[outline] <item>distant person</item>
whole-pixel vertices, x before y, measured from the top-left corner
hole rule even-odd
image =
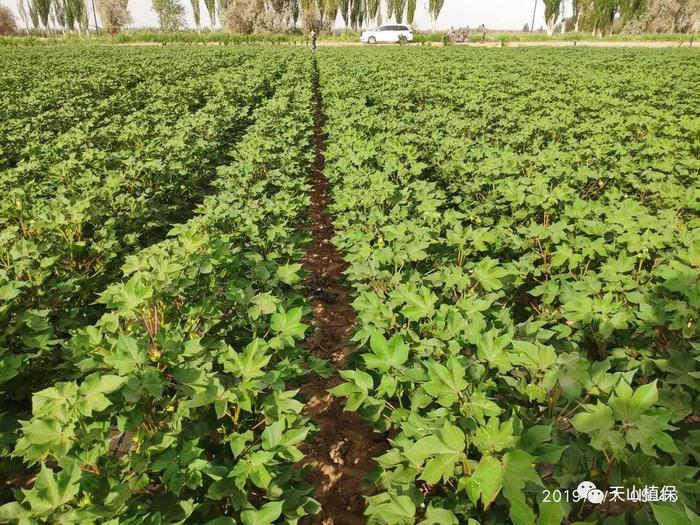
[[[312,52],[315,52],[316,50],[317,33],[315,30],[311,30],[310,35],[310,45]]]
[[[487,32],[486,28],[484,24],[481,24],[479,30],[481,33],[481,42],[482,44],[485,43],[486,33]]]

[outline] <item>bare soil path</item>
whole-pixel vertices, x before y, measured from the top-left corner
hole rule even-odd
[[[363,513],[365,507],[363,481],[375,464],[372,458],[381,455],[386,449],[384,437],[373,432],[356,413],[343,412],[343,402],[329,394],[328,390],[343,382],[337,373],[327,379],[311,374],[301,390],[307,400],[306,412],[320,430],[302,449],[305,457],[301,464],[311,466],[309,480],[315,487],[316,497],[322,505],[322,511],[304,523],[334,525],[353,525],[366,523]],[[305,283],[313,311],[312,324],[317,330],[306,342],[307,349],[316,356],[342,368],[348,355],[355,350],[348,344],[355,322],[355,314],[351,304],[351,290],[345,285],[343,272],[346,266],[341,254],[332,244],[334,229],[327,208],[331,200],[328,194],[328,183],[324,175],[324,145],[322,100],[317,80],[319,73],[315,70],[314,142],[315,158],[310,179],[311,186],[308,231],[314,237],[306,249],[303,265],[308,275]]]

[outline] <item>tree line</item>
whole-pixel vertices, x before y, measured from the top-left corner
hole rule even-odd
[[[700,23],[700,0],[573,0],[568,4],[562,0],[544,0],[547,32],[550,36],[557,28],[561,31],[585,31],[601,36],[615,32],[630,33],[687,32],[697,28]]]
[[[284,30],[302,25],[308,29],[330,29],[339,13],[348,27],[358,28],[374,20],[393,19],[398,23],[413,23],[418,0],[189,0],[197,30],[201,28],[202,13],[207,12],[212,27],[251,32],[257,30]],[[131,21],[127,0],[17,0],[17,10],[25,30],[64,31],[87,32],[98,27],[109,33],[116,33]],[[160,28],[168,32],[185,27],[185,9],[180,0],[152,0],[152,7],[158,17]],[[433,19],[437,19],[445,0],[427,0],[427,7]]]
[[[211,28],[219,27],[232,32],[249,33],[262,31],[281,32],[301,27],[307,30],[330,30],[339,14],[347,28],[356,29],[384,21],[413,24],[418,0],[190,0],[196,30],[201,31],[203,12],[208,14]],[[548,35],[558,31],[585,31],[600,35],[616,32],[642,33],[647,32],[688,32],[700,26],[700,0],[544,0],[545,8],[544,14]],[[87,32],[98,27],[109,33],[116,33],[131,21],[127,0],[16,0],[19,15],[26,31],[30,30]],[[180,0],[152,0],[152,7],[158,17],[160,28],[165,31],[173,31],[185,27],[185,9]],[[422,0],[434,24],[442,10],[445,0]]]

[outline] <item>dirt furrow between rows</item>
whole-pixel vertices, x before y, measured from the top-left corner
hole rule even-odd
[[[320,431],[303,446],[305,457],[301,464],[311,465],[309,480],[314,485],[317,498],[322,506],[322,511],[306,523],[329,525],[353,525],[366,523],[363,513],[365,507],[363,481],[375,464],[372,458],[381,455],[386,448],[383,436],[372,431],[357,414],[343,411],[343,402],[327,392],[342,381],[337,372],[327,379],[311,374],[301,390],[307,400],[306,412]],[[349,354],[354,351],[349,342],[355,322],[351,290],[345,283],[344,272],[346,265],[341,254],[332,243],[334,230],[328,209],[331,199],[328,193],[328,183],[324,175],[324,148],[325,144],[323,107],[316,69],[315,83],[314,140],[315,158],[310,179],[311,204],[309,208],[308,232],[312,235],[312,240],[307,246],[302,264],[308,276],[305,283],[313,313],[314,333],[305,343],[308,350],[314,355],[331,363],[337,368],[342,368]]]

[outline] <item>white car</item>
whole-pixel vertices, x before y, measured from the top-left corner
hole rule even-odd
[[[413,33],[411,27],[404,25],[384,25],[374,29],[363,32],[360,38],[361,42],[370,44],[379,43],[398,43],[402,37],[406,39],[406,41],[413,41]]]

